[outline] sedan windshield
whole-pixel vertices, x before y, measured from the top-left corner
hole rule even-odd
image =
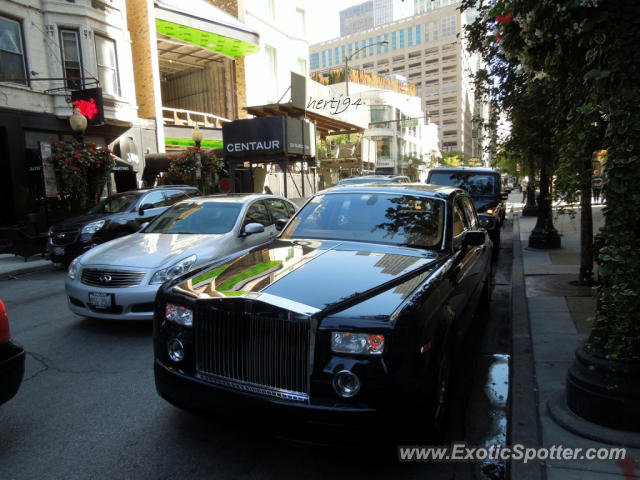
[[[111,196],[103,200],[93,207],[86,213],[90,214],[121,213],[130,209],[141,194],[139,193],[124,193]]]
[[[283,238],[299,238],[332,239],[390,244],[424,248],[436,248],[441,245],[443,232],[445,205],[442,200],[412,195],[377,193],[332,193],[314,197],[304,208],[300,210],[283,234]]]
[[[498,176],[493,174],[486,173],[454,172],[432,172],[429,183],[444,186],[451,186],[461,188],[467,191],[469,195],[473,196],[492,195],[499,193],[499,189]]]
[[[229,232],[233,227],[241,209],[241,205],[229,203],[218,202],[190,203],[178,203],[170,208],[158,217],[144,229],[144,233],[185,234],[221,234]]]

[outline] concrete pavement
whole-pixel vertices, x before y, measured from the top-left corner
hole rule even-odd
[[[51,261],[50,261],[40,254],[29,257],[26,262],[23,257],[11,254],[0,254],[0,278],[5,278],[14,276],[18,274],[26,273],[34,271],[51,269],[55,268]]]
[[[554,214],[554,224],[562,238],[562,248],[555,250],[537,250],[528,248],[528,238],[536,222],[536,217],[521,217],[521,205],[514,196],[509,200],[514,200],[514,271],[513,284],[513,373],[511,444],[524,443],[528,446],[550,447],[557,445],[587,449],[626,445],[640,446],[640,435],[604,428],[586,421],[572,414],[563,400],[567,372],[573,361],[575,350],[587,339],[595,312],[595,299],[591,288],[575,286],[569,283],[577,279],[580,259],[580,211],[574,216]],[[627,448],[627,460],[548,460],[526,465],[521,462],[512,462],[510,472],[513,479],[590,479],[616,480],[640,478],[640,448]],[[603,224],[602,206],[593,206],[594,232]],[[560,416],[548,407],[556,402],[555,410],[561,409]],[[591,439],[581,436],[587,431]]]

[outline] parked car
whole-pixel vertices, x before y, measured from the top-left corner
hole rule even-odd
[[[48,234],[47,252],[53,262],[67,264],[81,254],[97,245],[115,238],[131,234],[139,230],[142,224],[151,221],[163,212],[170,206],[181,200],[201,195],[200,191],[195,187],[184,185],[168,185],[151,189],[147,189],[124,192],[110,196],[88,210],[86,214],[68,219],[50,227]]]
[[[489,168],[446,167],[430,169],[426,183],[431,184],[456,187],[464,189],[471,197],[478,213],[485,213],[493,216],[496,220],[491,228],[487,225],[482,225],[488,229],[490,237],[495,246],[495,253],[497,253],[500,246],[500,230],[506,214],[506,201],[509,195],[501,189],[501,179],[499,171]]]
[[[95,247],[70,263],[66,283],[66,289],[70,309],[78,315],[107,319],[152,320],[156,292],[161,284],[172,277],[188,271],[214,259],[225,257],[232,253],[266,243],[276,236],[278,230],[277,221],[285,222],[296,212],[296,206],[286,199],[270,195],[235,194],[194,198],[175,204],[139,232]]]
[[[462,336],[480,300],[491,297],[491,241],[481,228],[471,199],[463,190],[419,184],[390,183],[334,187],[312,196],[273,242],[209,265],[165,283],[157,293],[154,323],[154,366],[156,389],[163,398],[179,407],[198,412],[271,416],[282,413],[288,422],[316,422],[340,425],[375,425],[388,414],[411,412],[413,424],[441,426],[448,392],[450,365],[456,353],[456,337]]]
[[[8,317],[4,302],[0,299],[0,405],[6,402],[15,396],[21,384],[23,378],[25,365],[25,352],[23,347],[13,342],[11,338]]]
[[[399,175],[368,175],[366,176],[352,177],[343,179],[338,182],[335,186],[369,183],[375,182],[376,183],[387,183],[391,182],[396,183],[410,183],[410,179],[408,177]]]

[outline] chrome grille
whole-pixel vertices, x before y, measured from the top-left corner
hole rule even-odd
[[[81,277],[81,282],[87,285],[116,288],[130,287],[139,285],[145,275],[145,272],[117,270],[87,269],[83,269]]]
[[[236,311],[226,311],[213,308],[198,309],[194,320],[196,353],[198,376],[204,380],[231,388],[292,401],[306,402],[308,398],[308,364],[309,360],[310,330],[308,320],[291,318],[290,313],[284,310],[266,313],[247,313]]]
[[[78,228],[73,227],[71,228],[59,228],[51,231],[50,236],[52,244],[56,246],[65,246],[71,244],[75,242],[80,231]]]

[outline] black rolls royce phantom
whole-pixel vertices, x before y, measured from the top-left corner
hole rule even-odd
[[[195,411],[270,415],[281,411],[290,419],[337,424],[359,424],[388,413],[406,412],[415,407],[431,426],[441,421],[448,391],[449,369],[460,329],[468,322],[481,299],[490,299],[492,246],[468,195],[461,189],[420,184],[361,184],[336,187],[318,193],[305,204],[269,245],[239,253],[163,284],[156,298],[154,325],[155,384],[159,395],[176,406]]]

